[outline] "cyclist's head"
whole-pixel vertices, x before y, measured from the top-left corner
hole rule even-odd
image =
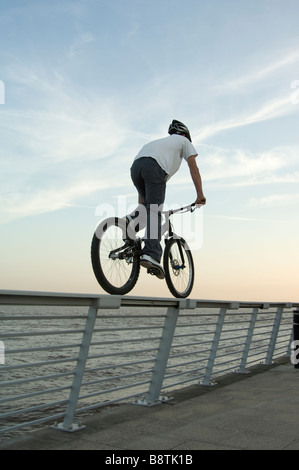
[[[169,127],[168,132],[170,135],[174,134],[183,135],[186,137],[192,142],[191,137],[189,130],[182,122],[175,120],[173,120]]]

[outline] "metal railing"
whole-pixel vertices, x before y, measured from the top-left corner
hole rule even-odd
[[[3,356],[0,362],[0,433],[8,433],[30,426],[52,422],[54,428],[66,431],[75,431],[83,428],[73,420],[80,413],[88,413],[97,408],[121,402],[133,402],[147,407],[168,399],[168,395],[172,390],[195,384],[207,386],[218,376],[231,372],[246,373],[246,369],[254,364],[270,364],[279,357],[290,355],[291,350],[293,309],[299,305],[288,303],[228,302],[185,299],[169,299],[65,294],[12,291],[0,291],[0,342]]]

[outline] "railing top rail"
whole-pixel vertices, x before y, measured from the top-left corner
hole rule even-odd
[[[219,300],[197,299],[183,299],[169,298],[149,297],[127,296],[118,296],[108,295],[53,292],[32,291],[12,290],[0,290],[0,304],[5,305],[35,305],[68,306],[95,306],[99,308],[118,308],[122,306],[166,307],[175,307],[183,309],[208,308],[212,308],[223,307],[228,309],[251,308],[268,309],[272,307],[295,308],[299,307],[299,303],[293,302],[260,302],[238,301]]]

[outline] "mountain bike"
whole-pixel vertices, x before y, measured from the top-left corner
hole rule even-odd
[[[139,277],[143,238],[137,236],[133,239],[127,237],[127,224],[124,218],[111,217],[102,221],[98,226],[93,236],[91,247],[91,258],[93,271],[98,282],[107,293],[118,295],[125,295],[133,289]],[[165,240],[165,245],[163,257],[163,264],[167,286],[174,297],[185,298],[190,295],[194,282],[194,264],[191,252],[186,241],[175,233],[170,219],[173,214],[180,212],[192,212],[201,205],[193,204],[176,209],[162,212],[163,221],[161,227],[161,233]],[[153,275],[157,274],[155,268],[149,268],[148,273]]]

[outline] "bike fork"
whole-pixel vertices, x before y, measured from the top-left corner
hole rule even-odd
[[[172,268],[177,270],[180,269],[184,269],[185,267],[185,262],[184,255],[181,243],[181,242],[178,238],[177,242],[178,248],[179,251],[181,264],[175,266],[174,264],[174,260],[172,254],[170,249],[170,251],[169,255]],[[167,244],[168,240],[165,240],[165,244]]]

